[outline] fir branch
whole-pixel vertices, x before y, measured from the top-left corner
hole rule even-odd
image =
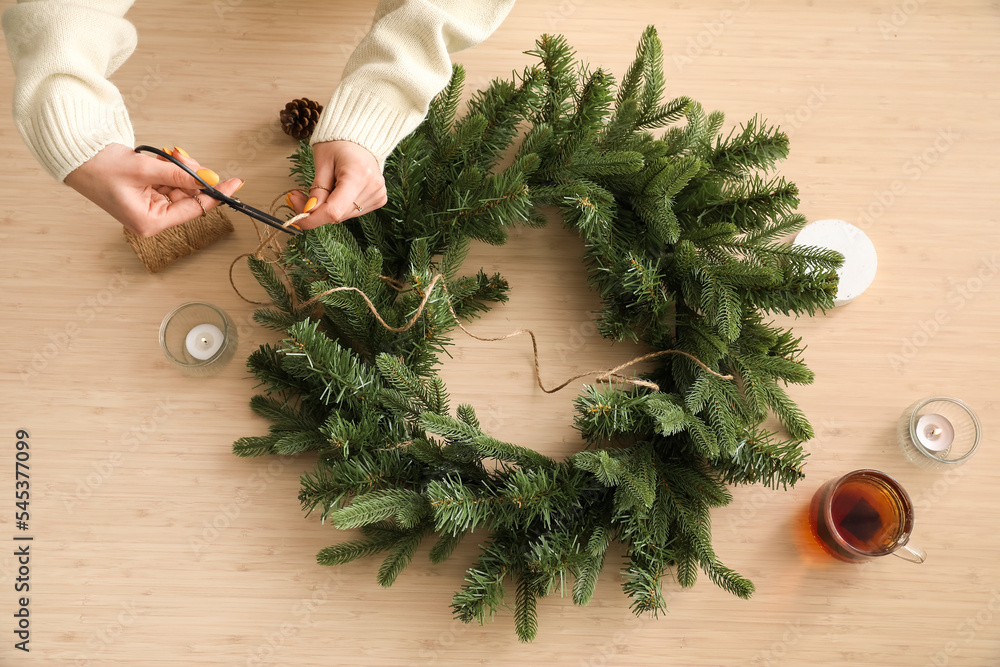
[[[490,540],[482,549],[482,553],[474,566],[467,570],[465,584],[462,589],[453,596],[452,607],[456,617],[463,622],[468,623],[474,620],[482,624],[494,615],[498,607],[503,603],[504,597],[503,581],[509,575],[510,565],[505,554],[501,550],[502,546],[495,540]]]
[[[399,527],[387,522],[375,525],[367,526],[362,529],[364,539],[352,541],[331,546],[321,550],[317,556],[317,562],[321,565],[337,565],[372,556],[391,548],[408,534]]]
[[[439,141],[448,133],[454,123],[465,81],[465,69],[459,64],[453,64],[451,77],[448,84],[441,91],[430,103],[426,122],[426,126],[431,132],[434,138]]]
[[[284,331],[297,322],[299,318],[279,310],[270,308],[260,308],[255,311],[253,315],[253,320],[258,324],[266,328],[278,331]]]
[[[730,593],[742,599],[749,599],[755,591],[755,587],[752,582],[733,570],[727,567],[717,560],[711,563],[707,570],[709,577],[717,586]]]
[[[643,110],[643,116],[648,119],[652,115],[656,113],[665,88],[665,81],[662,64],[662,46],[653,26],[648,26],[641,37],[642,49],[643,87],[639,108]]]
[[[459,419],[466,424],[475,429],[480,430],[480,424],[478,418],[472,405],[466,404],[462,404],[458,406],[456,413]]]
[[[775,383],[769,382],[761,385],[770,409],[774,412],[790,435],[799,442],[811,439],[814,434],[810,424],[801,410],[791,399],[783,389]]]
[[[808,222],[805,216],[800,214],[791,214],[782,217],[778,217],[745,233],[742,239],[743,243],[749,245],[759,245],[776,242],[801,230]]]
[[[719,444],[714,434],[705,424],[705,423],[693,415],[687,414],[685,420],[685,424],[686,430],[695,446],[709,459],[715,459],[719,454]]]
[[[623,481],[625,474],[625,459],[627,452],[620,450],[614,451],[600,450],[580,452],[572,457],[573,465],[594,475],[597,481],[608,487],[616,487]]]
[[[599,575],[603,568],[604,558],[591,557],[580,569],[573,586],[572,597],[574,604],[579,605],[587,605],[591,600],[595,591]]]
[[[690,553],[682,553],[678,558],[676,570],[676,577],[679,585],[684,588],[688,588],[693,587],[697,580],[697,573],[698,571],[696,559]]]
[[[726,139],[718,139],[711,158],[712,166],[718,171],[739,177],[748,171],[758,169],[770,170],[777,161],[784,159],[788,153],[788,136],[774,127],[770,127],[760,118],[756,116],[740,126],[739,131],[734,129]]]
[[[284,282],[278,278],[271,264],[264,260],[249,256],[246,260],[251,273],[258,282],[265,290],[272,301],[282,312],[291,317],[296,318],[297,314],[292,302],[291,296]]]
[[[748,484],[759,483],[774,489],[792,486],[804,477],[803,468],[807,454],[803,452],[800,442],[793,440],[774,442],[774,432],[754,428],[746,433],[739,446],[729,459],[721,463],[724,472],[723,481],[728,484]]]
[[[694,466],[663,465],[659,467],[663,487],[668,490],[674,502],[684,499],[689,502],[695,502],[710,507],[722,507],[728,505],[733,500],[733,496],[725,486],[725,480],[716,471],[714,466],[710,468]]]
[[[473,530],[487,519],[490,514],[489,504],[496,502],[494,498],[483,491],[475,490],[463,484],[459,478],[450,476],[446,479],[432,481],[428,486],[426,492],[436,521],[435,530],[443,534],[447,533],[458,534]]]
[[[427,532],[426,528],[418,528],[405,533],[391,546],[388,554],[380,567],[376,579],[380,586],[387,587],[391,586],[405,567],[410,563],[421,541]]]
[[[417,525],[425,518],[429,516],[431,506],[421,494],[407,489],[387,489],[356,496],[350,505],[334,512],[333,521],[337,528],[344,530],[380,522],[391,516],[395,517],[401,527],[408,529]]]
[[[664,436],[672,435],[684,429],[685,425],[685,415],[683,407],[678,404],[676,396],[663,394],[658,392],[647,396],[642,406],[642,410],[653,420],[652,429],[657,433]]]
[[[575,175],[585,175],[589,178],[594,178],[608,176],[620,176],[637,172],[644,166],[643,155],[635,151],[593,152],[588,151],[577,154],[574,158],[569,173]]]
[[[303,406],[295,407],[286,400],[279,400],[273,397],[258,394],[252,397],[250,403],[251,410],[260,416],[273,421],[271,428],[272,432],[283,431],[305,431],[317,428],[321,422],[314,414],[310,414]]]
[[[274,444],[281,436],[278,434],[272,434],[265,436],[252,436],[239,438],[233,445],[233,451],[235,455],[242,457],[251,457],[262,456],[275,453]]]
[[[639,562],[633,556],[630,560],[628,569],[623,572],[625,580],[621,587],[626,595],[632,599],[630,607],[636,616],[649,612],[655,617],[666,610],[665,600],[663,596],[661,580],[662,572],[658,566]]]
[[[382,377],[403,396],[409,401],[417,401],[426,410],[434,411],[435,402],[427,383],[406,365],[401,359],[385,354],[379,354],[375,361]]]
[[[634,432],[643,418],[642,406],[648,399],[643,395],[628,393],[614,387],[598,388],[593,385],[585,385],[583,394],[577,397],[574,402],[577,414],[573,424],[582,434],[589,444],[602,441],[609,441],[618,436]]]
[[[282,370],[305,383],[310,388],[302,394],[325,404],[339,403],[346,398],[354,402],[361,393],[379,390],[376,379],[368,366],[360,361],[354,353],[319,330],[318,323],[307,319],[294,325],[289,331],[289,335],[280,351]]]
[[[429,553],[429,557],[432,563],[439,564],[449,558],[465,536],[465,532],[452,533],[448,532],[442,532],[436,544],[431,549]]]
[[[324,520],[329,513],[342,506],[349,497],[369,494],[381,490],[391,490],[396,487],[411,488],[418,485],[420,474],[409,457],[403,455],[398,448],[373,452],[364,452],[342,460],[321,460],[313,474],[303,474],[299,498],[303,508],[308,513],[319,507],[323,508],[322,516]],[[419,504],[414,500],[414,507],[419,510]]]
[[[537,607],[537,593],[530,578],[523,571],[519,576],[517,586],[514,613],[515,628],[520,642],[530,642],[534,640],[538,630]]]
[[[420,418],[421,427],[432,433],[475,449],[482,455],[508,462],[527,468],[536,467],[555,467],[555,461],[530,449],[497,440],[483,433],[478,429],[446,415],[423,413]]]
[[[288,158],[292,163],[289,174],[301,188],[307,189],[315,182],[315,168],[313,160],[313,154],[311,146],[305,141],[300,141],[299,145],[295,153]]]
[[[657,107],[649,109],[639,118],[636,124],[636,128],[651,129],[661,127],[678,119],[684,116],[690,101],[687,97],[680,97],[663,104]]]
[[[276,392],[287,391],[291,393],[302,395],[308,392],[309,384],[289,373],[283,366],[283,355],[278,349],[269,344],[263,344],[248,357],[247,366],[259,382],[258,386],[265,386],[269,392]]]
[[[338,474],[329,465],[318,465],[312,473],[304,473],[301,478],[301,485],[298,498],[307,516],[318,507],[322,508],[321,517],[324,521],[331,510],[339,506],[352,490],[350,486],[344,485]]]
[[[610,92],[611,79],[609,75],[602,70],[598,69],[590,75],[582,85],[576,98],[575,113],[566,120],[567,127],[563,140],[542,163],[539,169],[540,173],[549,177],[556,175],[573,164],[577,152],[587,139],[593,137],[599,128],[602,120],[606,116],[609,105],[612,99]]]
[[[301,431],[297,432],[279,434],[281,437],[275,441],[272,447],[272,453],[284,455],[292,455],[308,451],[314,451],[322,448],[326,443],[326,439],[319,433],[315,431]]]

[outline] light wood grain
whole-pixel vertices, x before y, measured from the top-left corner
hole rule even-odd
[[[452,621],[448,602],[477,551],[471,539],[443,566],[430,566],[424,549],[391,590],[377,587],[375,558],[333,569],[315,565],[316,551],[347,536],[302,515],[296,499],[299,474],[313,466],[309,458],[242,460],[230,454],[233,439],[267,430],[246,406],[254,388],[239,360],[273,335],[249,323],[251,308],[232,293],[225,276],[230,259],[253,246],[253,232],[243,219],[232,237],[154,276],[147,276],[107,216],[49,177],[34,163],[7,116],[0,121],[3,197],[0,209],[0,341],[0,439],[0,538],[12,546],[14,431],[30,429],[32,490],[31,654],[13,650],[13,548],[0,550],[0,657],[2,665],[733,665],[1000,665],[1000,473],[997,333],[1000,307],[997,147],[1000,143],[1000,6],[985,0],[840,1],[718,0],[683,2],[565,0],[560,3],[523,0],[491,40],[459,57],[475,87],[520,68],[540,31],[564,33],[585,61],[622,75],[642,29],[651,22],[661,30],[669,94],[685,94],[726,112],[729,126],[758,113],[786,127],[793,151],[780,170],[802,189],[801,211],[811,219],[842,218],[864,227],[879,252],[879,273],[868,293],[825,316],[794,321],[818,380],[790,391],[817,428],[806,479],[788,493],[741,487],[732,505],[714,514],[715,547],[725,563],[753,578],[758,591],[749,602],[729,597],[705,579],[686,591],[667,583],[670,614],[656,621],[631,617],[612,558],[590,607],[577,608],[557,595],[540,604],[540,636],[532,646],[517,643],[508,613],[481,629]],[[373,12],[373,2],[138,2],[131,14],[140,35],[139,49],[114,79],[125,93],[141,142],[182,147],[219,172],[248,180],[241,196],[262,206],[290,185],[285,159],[294,145],[277,131],[276,110],[295,96],[326,98]],[[554,223],[544,230],[519,230],[506,248],[476,248],[467,264],[502,271],[513,287],[513,299],[472,326],[486,336],[529,326],[540,334],[547,381],[629,358],[635,350],[601,342],[588,318],[596,303],[579,268],[581,245]],[[803,508],[822,481],[863,466],[896,474],[918,502],[915,538],[930,554],[922,567],[889,557],[859,567],[812,558],[798,546]],[[571,426],[573,391],[546,396],[532,387],[528,340],[489,344],[458,337],[444,372],[456,401],[473,402],[494,434],[561,457],[581,446]],[[958,395],[982,417],[987,438],[976,457],[952,476],[923,471],[906,462],[893,440],[894,423],[908,403],[932,394]],[[156,328],[166,311],[194,298],[219,304],[241,325],[239,358],[216,378],[189,379],[168,366],[157,348]],[[9,100],[13,75],[0,67],[2,97]],[[946,322],[927,334],[937,313]]]

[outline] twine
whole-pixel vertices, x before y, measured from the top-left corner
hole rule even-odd
[[[277,230],[269,228],[266,234],[262,234],[260,227],[255,219],[251,218],[258,238],[259,244],[254,251],[237,256],[231,263],[229,270],[229,278],[231,286],[236,294],[246,302],[255,305],[270,305],[270,302],[264,302],[252,300],[244,296],[236,286],[233,275],[236,264],[242,259],[252,257],[259,260],[264,259],[264,250],[269,248],[276,258],[280,254],[281,250],[279,245],[275,240],[278,234]],[[272,200],[269,209],[272,217],[283,208],[295,212],[286,205],[279,205],[279,201],[283,199],[293,192],[303,193],[301,189],[295,188],[280,194]],[[307,212],[294,216],[283,223],[283,227],[287,227],[308,216]],[[289,282],[287,273],[276,259],[267,259],[269,263],[278,268]],[[295,298],[293,289],[291,290],[293,302]]]
[[[204,215],[184,223],[163,230],[151,237],[141,237],[123,227],[125,238],[139,259],[150,273],[157,273],[173,262],[209,245],[234,230],[232,223],[223,211],[217,207],[209,211]]]
[[[647,387],[659,392],[659,385],[653,382],[621,375],[618,371],[642,362],[671,354],[677,354],[687,357],[707,372],[721,379],[730,380],[734,379],[732,375],[724,375],[714,371],[694,356],[686,352],[678,350],[663,350],[642,355],[609,370],[599,369],[582,373],[568,379],[552,389],[546,389],[541,378],[537,337],[531,329],[520,329],[499,337],[481,337],[466,329],[451,304],[446,284],[442,283],[441,287],[448,302],[448,309],[456,324],[464,333],[472,338],[485,342],[498,342],[523,334],[528,334],[531,338],[533,353],[533,367],[536,384],[544,393],[551,394],[557,392],[578,379],[597,374],[596,381],[606,381],[613,378],[637,386]],[[407,323],[400,327],[393,327],[384,320],[373,303],[364,291],[351,286],[344,286],[323,291],[315,295],[300,306],[305,308],[320,300],[323,296],[342,291],[352,291],[361,295],[372,313],[383,327],[390,331],[398,333],[406,331],[414,325],[422,314],[437,283],[443,278],[443,274],[436,274],[429,285],[416,311]],[[381,276],[387,283],[398,285],[396,280]]]
[[[443,273],[434,275],[425,292],[421,301],[412,317],[402,327],[395,327],[387,323],[367,294],[361,289],[351,286],[332,288],[316,294],[302,304],[296,304],[295,290],[284,267],[275,259],[266,259],[263,254],[265,249],[269,249],[278,257],[281,248],[272,243],[277,233],[275,229],[264,236],[254,222],[260,243],[255,251],[241,255],[234,259],[230,267],[230,282],[238,296],[249,303],[257,305],[270,305],[270,302],[253,301],[242,295],[236,287],[233,278],[233,269],[239,260],[252,256],[258,259],[264,259],[279,269],[290,286],[289,292],[294,310],[304,309],[319,303],[323,297],[337,292],[350,291],[360,295],[377,321],[386,329],[395,333],[402,333],[413,327],[424,312],[434,289],[440,283],[448,304],[448,310],[459,329],[471,338],[485,342],[498,342],[524,334],[528,334],[532,342],[534,375],[537,386],[545,393],[551,394],[559,391],[578,379],[593,375],[597,381],[608,381],[613,379],[659,391],[659,385],[653,382],[623,375],[618,372],[639,363],[671,354],[683,355],[709,374],[724,380],[734,380],[732,375],[723,375],[713,370],[693,355],[680,350],[662,350],[642,355],[608,370],[598,369],[575,375],[552,389],[545,388],[541,378],[538,345],[535,333],[529,329],[518,329],[500,337],[481,337],[471,332],[464,326],[451,303],[447,285],[443,281]],[[388,276],[379,276],[382,280],[398,291],[406,290],[405,285]],[[278,202],[291,192],[300,190],[291,190],[279,195],[272,201],[271,211],[279,210],[288,206],[278,206]],[[301,213],[285,222],[286,227],[306,215]]]

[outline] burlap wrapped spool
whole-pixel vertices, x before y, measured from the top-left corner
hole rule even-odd
[[[171,263],[209,245],[234,230],[233,225],[223,210],[219,207],[210,210],[204,215],[180,225],[168,228],[151,237],[141,237],[125,228],[124,236],[140,260],[151,274],[160,271]]]

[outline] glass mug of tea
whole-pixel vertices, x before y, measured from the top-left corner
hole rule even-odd
[[[892,554],[912,562],[923,563],[927,555],[922,549],[908,545],[914,522],[913,506],[909,496],[896,480],[881,471],[863,469],[851,472],[838,479],[831,480],[818,489],[812,499],[809,512],[810,527],[813,535],[826,552],[840,560],[854,563],[863,562],[875,557]]]

